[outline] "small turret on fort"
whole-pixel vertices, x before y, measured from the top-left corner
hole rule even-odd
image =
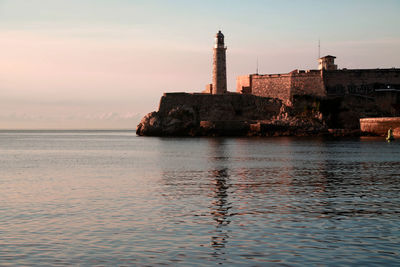
[[[227,88],[226,67],[226,47],[224,43],[224,36],[220,30],[216,35],[215,40],[215,45],[213,51],[214,51],[213,56],[213,77],[212,90],[212,94],[223,94],[227,92]]]
[[[319,65],[318,69],[321,70],[337,70],[337,65],[334,64],[334,59],[336,58],[335,56],[327,55],[327,56],[319,58]]]

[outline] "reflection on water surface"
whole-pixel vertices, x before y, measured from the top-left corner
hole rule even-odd
[[[400,240],[399,222],[400,214],[400,142],[386,143],[379,139],[336,140],[285,138],[140,138],[129,132],[72,132],[2,131],[0,135],[0,232],[0,264],[24,265],[207,265],[220,263],[230,265],[307,264],[360,265],[394,265],[399,262]]]

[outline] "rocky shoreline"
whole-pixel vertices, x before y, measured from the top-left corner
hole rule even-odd
[[[336,137],[370,135],[360,131],[359,127],[340,128],[332,129],[327,122],[327,116],[321,113],[312,101],[306,105],[289,107],[283,104],[280,100],[249,95],[240,95],[236,94],[215,96],[217,95],[197,94],[177,93],[175,94],[165,94],[161,99],[159,109],[146,115],[137,126],[136,133],[140,136],[329,136]]]

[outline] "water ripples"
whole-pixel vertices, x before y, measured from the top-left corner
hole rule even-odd
[[[398,224],[400,217],[400,177],[399,144],[395,142],[390,144],[374,139],[359,139],[339,141],[287,138],[261,138],[247,139],[237,138],[140,138],[126,132],[82,132],[0,132],[0,171],[0,265],[140,265],[259,265],[394,265],[400,261],[400,231]]]

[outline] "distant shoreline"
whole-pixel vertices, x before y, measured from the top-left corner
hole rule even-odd
[[[63,132],[70,132],[87,131],[108,132],[112,131],[121,132],[126,132],[130,131],[134,132],[137,130],[133,129],[0,129],[0,132],[56,132],[54,131]]]

